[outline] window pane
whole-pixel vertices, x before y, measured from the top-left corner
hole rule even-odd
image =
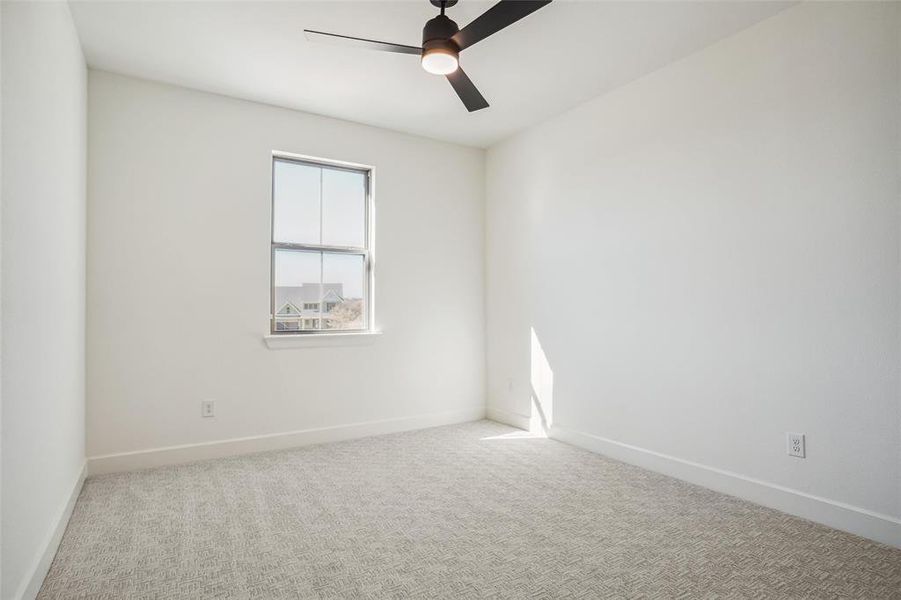
[[[275,160],[273,179],[273,240],[277,242],[286,242],[316,244],[320,244],[320,195],[321,187],[320,168],[281,160]]]
[[[322,184],[323,199],[322,204],[322,244],[340,246],[363,247],[365,238],[364,224],[365,220],[366,177],[365,173],[330,169],[324,169]]]
[[[362,329],[366,327],[363,302],[365,277],[364,260],[363,255],[355,255],[323,253],[323,291],[322,308],[324,329]]]
[[[322,253],[312,252],[280,249],[275,251],[274,262],[275,290],[275,331],[290,331],[313,330],[321,328],[321,288],[320,281],[322,270]]]

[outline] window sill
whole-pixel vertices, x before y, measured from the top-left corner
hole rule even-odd
[[[369,345],[383,333],[380,331],[369,331],[365,332],[339,333],[285,334],[270,334],[264,336],[264,342],[269,349],[283,349],[317,347],[334,346],[354,346]]]

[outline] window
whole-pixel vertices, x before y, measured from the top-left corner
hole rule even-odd
[[[368,331],[370,327],[371,247],[370,221],[371,215],[371,169],[275,154],[272,165],[271,308],[271,332],[296,334],[323,331]]]

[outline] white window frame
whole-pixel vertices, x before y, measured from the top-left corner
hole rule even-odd
[[[375,170],[373,166],[321,158],[280,151],[273,151],[270,161],[270,322],[268,339],[285,336],[297,338],[299,336],[352,336],[378,333],[374,327],[374,206],[373,195]],[[364,247],[335,246],[319,244],[304,244],[276,242],[274,238],[275,216],[275,165],[277,161],[292,162],[314,167],[348,171],[364,174],[366,188],[364,213]],[[360,329],[276,330],[275,257],[276,250],[293,250],[339,254],[362,255],[364,264],[363,310],[364,327]],[[320,299],[320,319],[322,319],[322,299]],[[267,345],[274,346],[267,341]]]

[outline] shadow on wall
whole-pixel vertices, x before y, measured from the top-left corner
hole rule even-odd
[[[553,394],[554,374],[534,327],[530,331],[531,335],[530,372],[531,399],[529,432],[546,438],[553,423]]]

